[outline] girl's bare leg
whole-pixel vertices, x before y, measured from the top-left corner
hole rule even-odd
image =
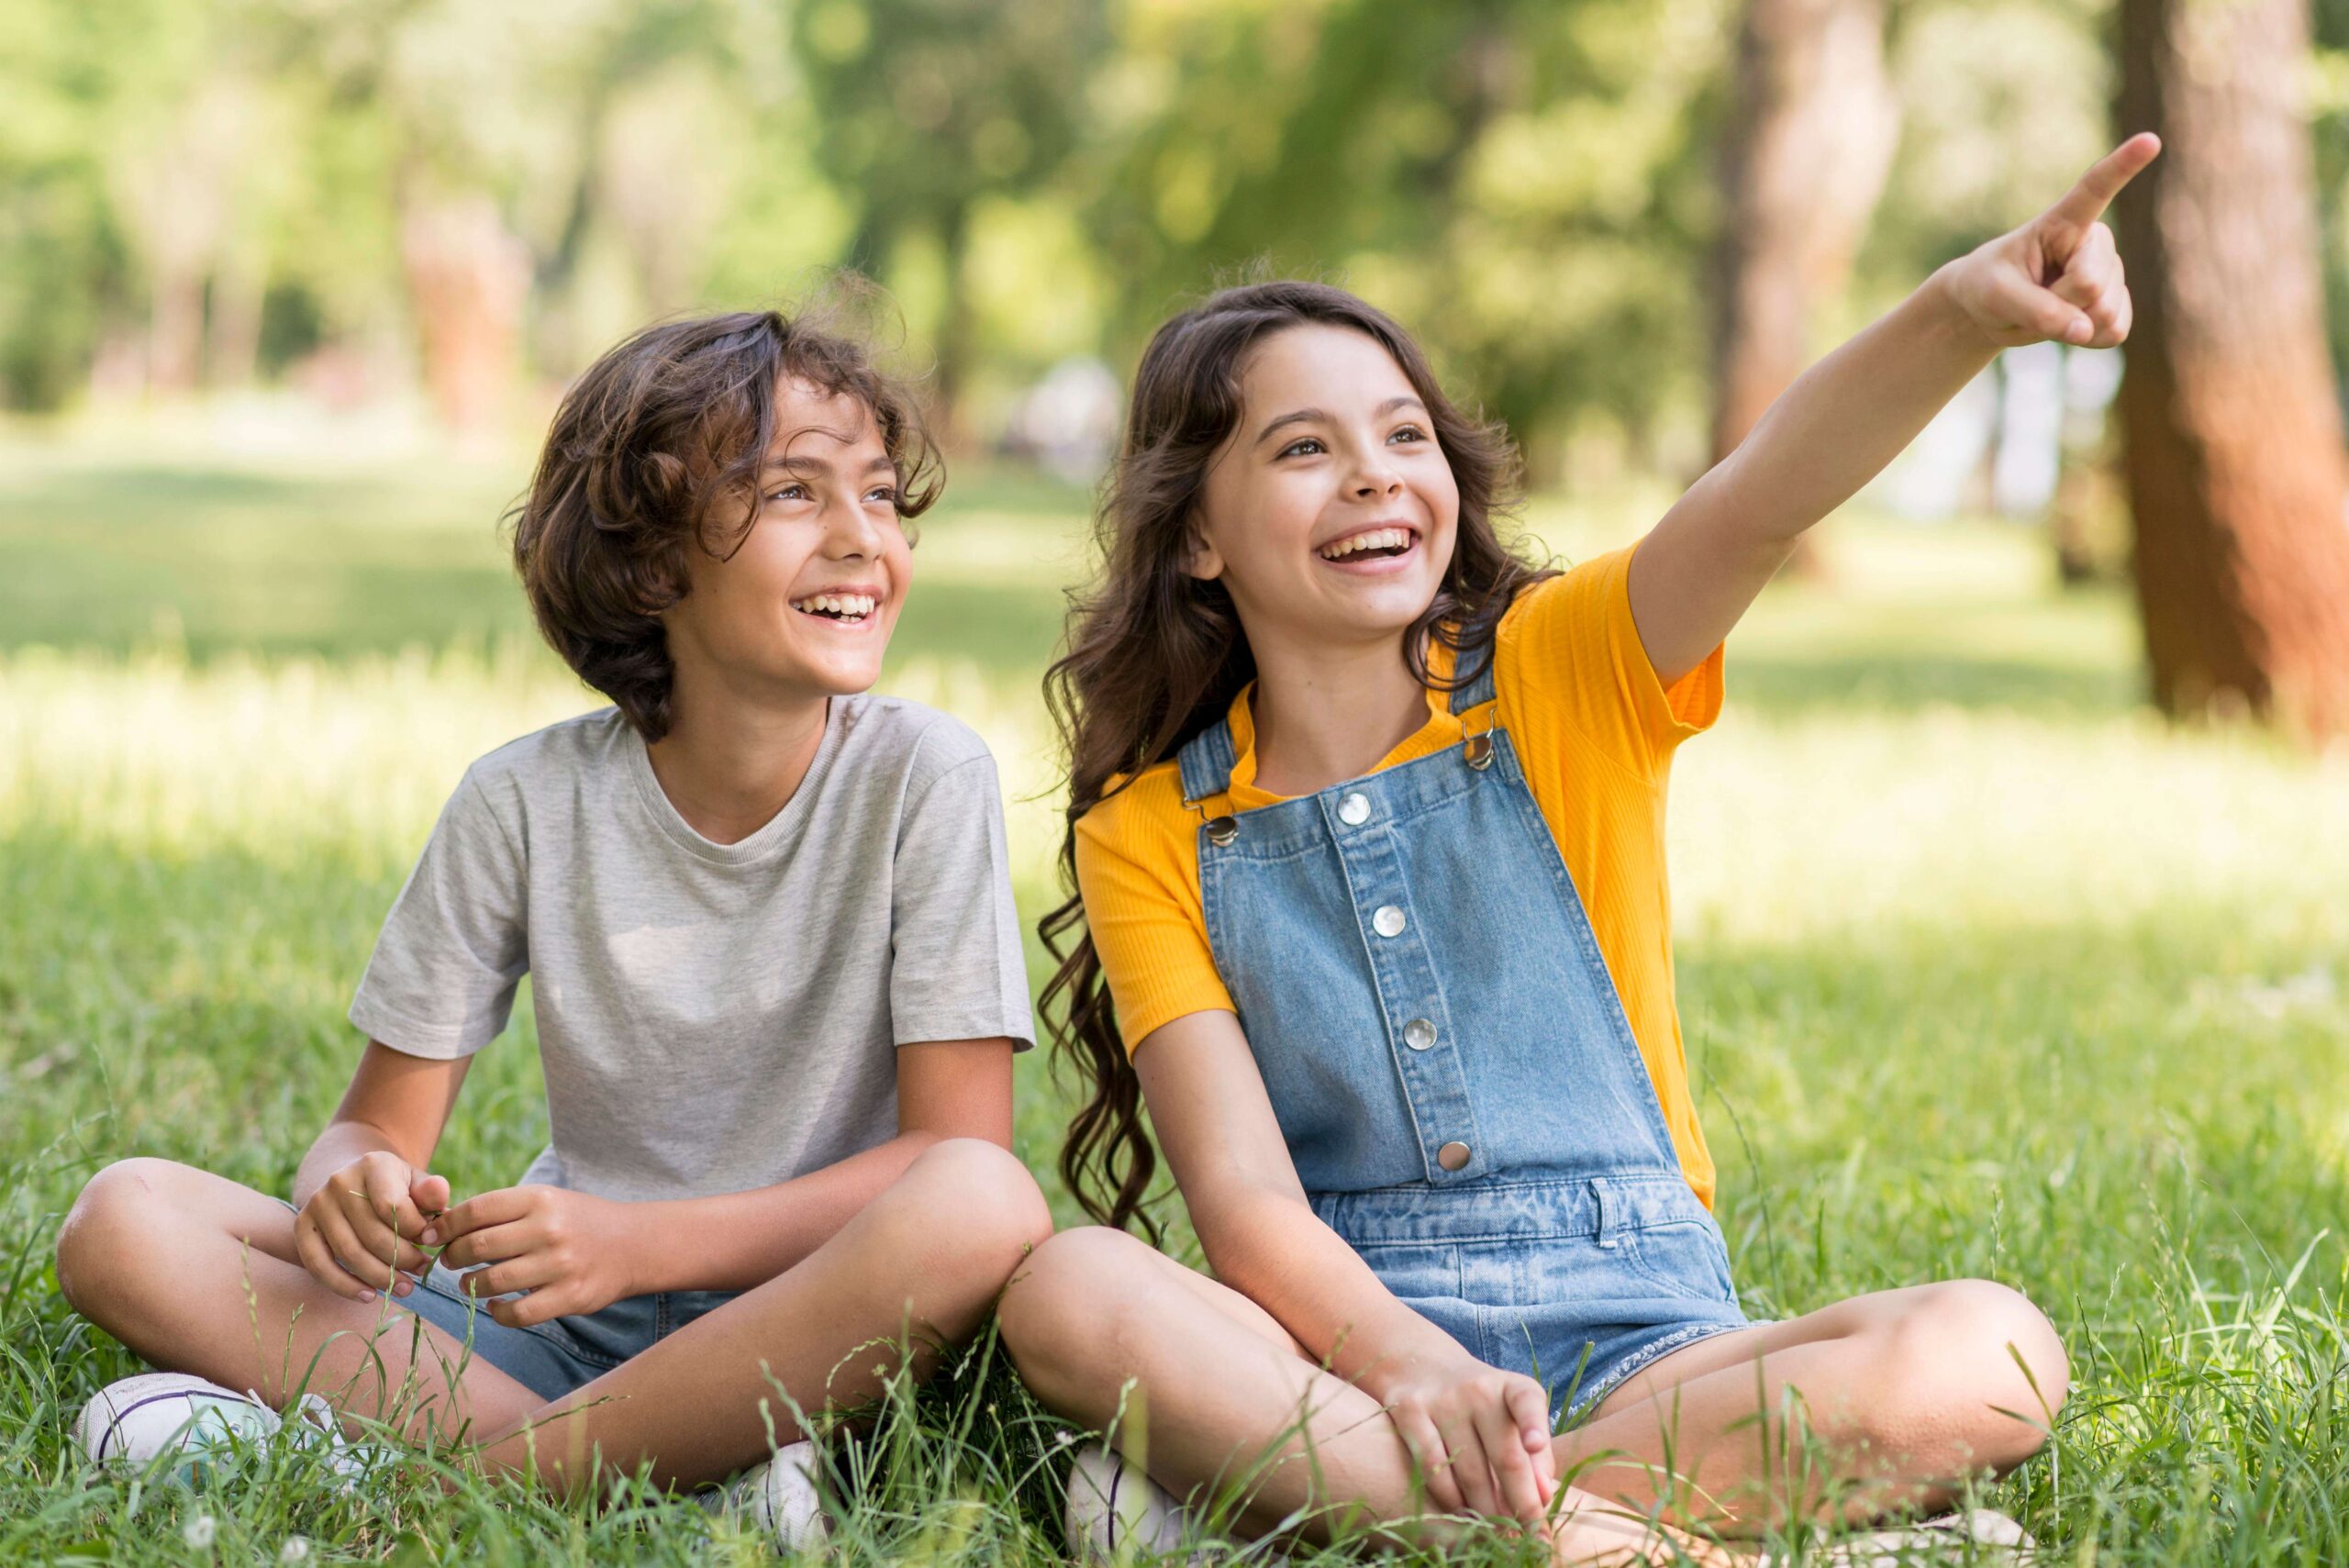
[[[490,1472],[531,1471],[558,1491],[590,1490],[598,1467],[632,1472],[643,1463],[660,1484],[717,1480],[766,1456],[769,1444],[800,1435],[780,1387],[807,1412],[870,1396],[906,1336],[952,1342],[973,1333],[1021,1256],[1050,1234],[1050,1212],[1023,1165],[993,1144],[957,1139],[932,1147],[825,1245],[792,1270],[672,1334],[611,1373],[552,1405],[477,1360],[451,1379],[462,1348],[407,1312],[353,1304],[317,1285],[292,1257],[292,1217],[274,1202],[217,1176],[157,1161],[124,1162],[95,1178],[60,1236],[61,1277],[74,1306],[156,1365],[192,1372],[282,1405],[317,1358],[308,1385],[363,1418],[397,1414],[409,1436],[468,1423]],[[397,1397],[410,1373],[430,1411],[403,1409]],[[408,1353],[419,1329],[427,1351],[419,1360]],[[918,1371],[933,1359],[918,1344]]]
[[[356,1304],[317,1283],[296,1258],[293,1214],[273,1198],[210,1173],[160,1159],[118,1161],[93,1177],[67,1216],[58,1238],[58,1280],[72,1307],[156,1367],[197,1374],[282,1407],[306,1388],[367,1419],[395,1422],[411,1438],[505,1425],[544,1401],[423,1319],[387,1302]]]
[[[1854,1523],[1898,1509],[1937,1510],[1952,1503],[1968,1478],[2008,1472],[2039,1451],[2068,1390],[2069,1365],[2053,1325],[2022,1296],[1996,1283],[1959,1281],[1864,1295],[1794,1319],[1724,1333],[1664,1357],[1609,1395],[1591,1419],[1556,1440],[1561,1470],[1586,1487],[1643,1511],[1663,1503],[1666,1518],[1717,1529],[1756,1530],[1830,1507]],[[1791,1405],[1820,1451],[1809,1455],[1789,1416]]]
[[[1295,1341],[1256,1305],[1119,1231],[1084,1229],[1052,1237],[1019,1273],[1002,1298],[1000,1323],[1007,1349],[1039,1400],[1080,1425],[1100,1431],[1125,1418],[1113,1436],[1128,1458],[1180,1497],[1203,1487],[1237,1496],[1241,1529],[1262,1535],[1302,1517],[1305,1534],[1325,1540],[1348,1525],[1405,1521],[1394,1533],[1419,1540],[1442,1540],[1461,1526],[1430,1516],[1407,1449],[1375,1398],[1303,1358]],[[1642,1517],[1586,1494],[1566,1497],[1553,1540],[1561,1558],[1572,1562],[1674,1560]],[[1702,1561],[1708,1549],[1692,1542],[1686,1550]]]

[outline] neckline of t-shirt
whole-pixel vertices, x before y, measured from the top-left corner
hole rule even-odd
[[[848,708],[857,699],[836,697],[829,701],[822,737],[807,771],[792,795],[769,821],[740,840],[726,845],[707,839],[682,817],[662,788],[652,767],[645,741],[630,726],[626,729],[629,771],[640,800],[657,828],[674,844],[699,860],[717,865],[740,866],[768,859],[793,844],[811,810],[816,794],[841,742]]]
[[[1235,760],[1227,793],[1235,809],[1255,809],[1297,798],[1263,789],[1254,783],[1255,739],[1252,704],[1255,683],[1252,679],[1236,696],[1227,717],[1234,744]],[[1450,707],[1450,694],[1432,687],[1422,687],[1430,712],[1427,720],[1383,756],[1364,778],[1439,751],[1457,740],[1465,727]]]

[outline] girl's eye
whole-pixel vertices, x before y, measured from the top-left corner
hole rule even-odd
[[[1303,438],[1283,449],[1276,456],[1283,458],[1297,455],[1308,455],[1308,449],[1311,449],[1311,453],[1317,454],[1326,449],[1318,438]]]
[[[1428,438],[1419,427],[1407,425],[1398,428],[1389,439],[1390,443],[1401,441],[1424,441]]]

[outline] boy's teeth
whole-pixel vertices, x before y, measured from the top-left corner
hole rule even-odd
[[[807,611],[834,615],[845,618],[859,618],[871,615],[876,606],[876,598],[868,595],[819,595],[796,602],[795,607]]]
[[[1322,559],[1335,561],[1361,551],[1378,549],[1400,549],[1408,546],[1410,537],[1407,529],[1387,528],[1374,530],[1341,540],[1320,551]]]

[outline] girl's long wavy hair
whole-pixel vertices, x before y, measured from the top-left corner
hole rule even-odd
[[[1319,324],[1359,331],[1385,347],[1411,384],[1458,482],[1459,512],[1453,553],[1436,595],[1398,642],[1398,655],[1422,684],[1449,689],[1480,673],[1502,616],[1518,593],[1547,573],[1502,540],[1494,523],[1518,499],[1519,462],[1506,432],[1449,401],[1418,344],[1390,317],[1343,289],[1307,281],[1268,281],[1225,289],[1170,319],[1155,333],[1138,369],[1119,455],[1104,486],[1094,530],[1104,566],[1094,587],[1074,597],[1063,654],[1048,670],[1045,693],[1069,757],[1069,796],[1060,868],[1070,897],[1040,921],[1040,936],[1060,962],[1041,1000],[1060,1064],[1073,1062],[1090,1096],[1074,1117],[1059,1162],[1063,1178],[1094,1218],[1120,1229],[1138,1218],[1154,1240],[1160,1229],[1144,1207],[1158,1160],[1142,1118],[1140,1088],[1075,889],[1075,824],[1108,795],[1219,719],[1254,672],[1253,657],[1225,588],[1188,574],[1205,474],[1242,414],[1241,380],[1253,350],[1277,332]],[[1438,640],[1454,651],[1453,678],[1440,682],[1429,669],[1430,647]]]

